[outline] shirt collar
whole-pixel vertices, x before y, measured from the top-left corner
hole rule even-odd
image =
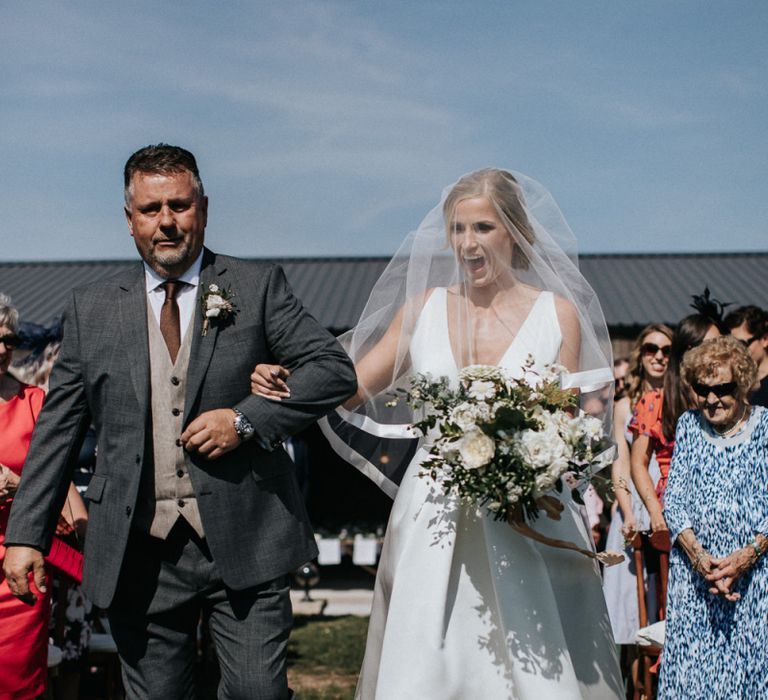
[[[201,267],[202,265],[203,251],[201,250],[200,254],[192,265],[181,275],[175,278],[196,288],[199,284]],[[143,262],[145,274],[146,291],[149,293],[155,290],[167,280],[162,277],[145,262]]]

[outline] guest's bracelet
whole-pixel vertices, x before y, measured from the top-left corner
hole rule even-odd
[[[751,546],[754,550],[755,556],[754,563],[761,557],[763,553],[761,550],[759,545],[756,540],[752,540],[747,546]]]
[[[693,563],[693,566],[694,570],[698,571],[699,565],[702,558],[706,555],[706,551],[702,549],[697,555]]]

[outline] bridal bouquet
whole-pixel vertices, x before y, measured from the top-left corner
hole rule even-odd
[[[577,410],[577,400],[573,393],[560,388],[558,367],[548,367],[540,374],[532,372],[533,358],[529,356],[522,379],[515,379],[496,366],[474,365],[461,370],[459,388],[452,389],[445,377],[436,380],[428,375],[413,376],[409,390],[401,390],[406,402],[424,415],[413,427],[429,438],[429,457],[423,462],[421,475],[433,479],[445,493],[458,495],[462,500],[486,506],[495,519],[519,519],[523,511],[531,520],[538,516],[537,499],[553,489],[562,490],[561,477],[569,472],[579,481],[586,480],[613,460],[609,442],[603,435],[602,421]]]

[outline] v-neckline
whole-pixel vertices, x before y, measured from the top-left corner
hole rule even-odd
[[[546,293],[541,289],[524,320],[517,332],[495,364],[488,366],[502,367],[504,361],[515,345],[532,318],[534,312]],[[442,305],[447,339],[447,343],[452,362],[458,373],[462,369],[457,361],[454,353],[450,330],[448,307],[448,290],[445,288],[443,304]]]

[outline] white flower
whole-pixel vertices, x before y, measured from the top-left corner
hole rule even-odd
[[[511,503],[515,503],[519,500],[523,493],[522,488],[511,478],[507,485],[507,500]]]
[[[470,365],[461,370],[459,375],[461,382],[471,382],[475,380],[481,380],[490,381],[498,383],[506,383],[506,378],[504,373],[499,367],[491,365]]]
[[[223,291],[217,284],[209,284],[206,292],[202,296],[202,310],[204,320],[202,330],[202,335],[205,336],[209,327],[210,319],[218,319],[218,322],[226,321],[229,316],[236,313],[236,308],[231,300],[234,295],[229,289]]]
[[[565,371],[564,365],[556,364],[545,365],[540,374],[541,380],[545,382],[559,382],[561,378],[561,374]]]
[[[464,435],[460,440],[458,444],[458,448],[464,464],[467,469],[478,469],[488,464],[493,457],[495,452],[495,445],[494,440],[478,429],[473,429]]]
[[[527,430],[521,431],[518,443],[518,451],[522,458],[531,466],[536,469],[547,468],[555,462],[568,456],[568,450],[565,443],[553,428],[541,431]]]
[[[475,380],[471,382],[468,388],[468,393],[470,397],[478,401],[482,401],[488,399],[492,399],[496,394],[496,386],[493,381]]]
[[[536,476],[535,481],[535,487],[534,496],[538,497],[552,490],[557,482],[557,478],[553,478],[550,474],[543,472]]]
[[[467,402],[463,402],[452,409],[450,416],[450,420],[460,427],[464,431],[468,431],[476,427],[477,423],[490,420],[490,410],[487,404],[475,404]]]
[[[208,318],[218,317],[223,310],[229,310],[231,304],[219,294],[210,294],[206,299],[206,307],[205,316]]]
[[[580,417],[570,418],[567,414],[558,421],[558,431],[563,440],[572,445],[577,445],[582,439],[585,433],[583,424]]]
[[[582,428],[588,437],[593,440],[597,440],[600,439],[603,433],[603,424],[601,420],[591,415],[585,415],[581,417],[582,424]]]

